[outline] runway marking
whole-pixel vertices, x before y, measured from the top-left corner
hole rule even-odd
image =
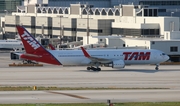
[[[68,96],[81,99],[89,99],[89,98],[77,95],[70,94],[66,93],[59,92],[47,91],[46,92],[55,94],[59,94]]]

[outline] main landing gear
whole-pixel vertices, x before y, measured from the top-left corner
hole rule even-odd
[[[159,64],[156,64],[155,70],[159,70]]]
[[[101,71],[101,68],[97,67],[97,68],[90,66],[92,67],[87,67],[87,70],[100,71]]]

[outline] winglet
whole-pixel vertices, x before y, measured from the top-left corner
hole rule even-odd
[[[81,49],[82,50],[85,57],[89,58],[90,56],[87,52],[82,46]]]
[[[55,50],[55,49],[52,44],[49,44],[49,46],[51,50]]]

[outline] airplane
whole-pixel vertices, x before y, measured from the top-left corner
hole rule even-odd
[[[87,50],[82,47],[81,46],[81,50],[48,50],[43,47],[23,26],[16,26],[17,29],[21,39],[25,48],[25,53],[21,54],[21,58],[50,64],[57,65],[84,65],[88,66],[86,70],[100,71],[102,71],[101,70],[100,66],[104,65],[105,66],[115,68],[124,68],[126,64],[127,65],[132,65],[137,64],[141,65],[142,64],[154,64],[156,65],[155,69],[158,70],[159,68],[159,64],[168,60],[169,58],[170,57],[163,52],[159,50],[151,49],[115,49],[91,50]]]
[[[21,41],[17,40],[0,40],[0,49],[4,50],[8,50],[19,49],[24,49],[23,43]]]

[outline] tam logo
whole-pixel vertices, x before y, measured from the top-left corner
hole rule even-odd
[[[22,38],[27,41],[28,44],[35,50],[39,48],[40,46],[29,34],[25,31],[24,30],[24,34],[21,35]]]
[[[150,53],[152,52],[123,52],[123,55],[125,55],[124,60],[149,60],[150,57]]]

